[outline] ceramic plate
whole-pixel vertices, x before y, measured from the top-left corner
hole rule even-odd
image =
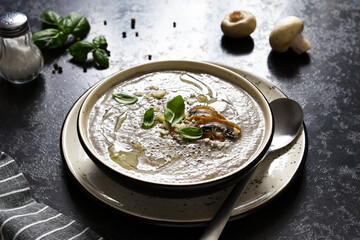
[[[227,196],[232,187],[230,187],[208,195],[185,198],[163,198],[158,196],[141,193],[121,184],[115,181],[104,173],[87,155],[83,149],[79,141],[77,131],[77,118],[78,112],[83,101],[91,90],[90,88],[73,106],[65,120],[63,127],[61,138],[61,145],[64,158],[71,172],[77,181],[92,195],[104,203],[123,212],[139,217],[150,220],[169,223],[203,223],[211,220],[215,213]],[[238,217],[248,213],[271,200],[286,188],[299,170],[305,160],[307,148],[307,139],[304,127],[296,139],[290,146],[278,152],[269,154],[265,160],[260,164],[241,198],[232,213],[232,218]],[[256,85],[265,96],[269,102],[278,98],[285,97],[285,95],[275,87],[265,80],[247,72],[229,67],[224,66],[238,73]]]

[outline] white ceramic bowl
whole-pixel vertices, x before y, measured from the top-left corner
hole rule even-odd
[[[270,145],[272,139],[274,122],[271,110],[269,104],[263,95],[254,85],[244,78],[237,74],[231,71],[213,64],[193,61],[174,60],[154,62],[133,67],[119,72],[100,82],[91,92],[85,100],[79,112],[78,121],[78,133],[80,141],[88,155],[105,171],[119,180],[132,186],[139,187],[148,191],[171,193],[195,192],[196,193],[214,191],[233,184],[243,176],[248,171],[255,166],[265,153]],[[265,132],[263,138],[259,141],[259,145],[255,153],[251,156],[235,171],[213,178],[195,182],[169,183],[156,182],[138,177],[134,177],[123,172],[122,167],[111,160],[101,157],[94,148],[89,138],[88,122],[90,113],[99,98],[104,95],[107,91],[115,86],[119,83],[140,75],[155,72],[173,70],[207,73],[238,85],[254,98],[262,110],[265,121]]]

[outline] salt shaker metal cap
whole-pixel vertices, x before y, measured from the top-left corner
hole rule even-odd
[[[17,37],[23,35],[28,31],[29,31],[29,26],[27,17],[25,14],[18,12],[8,12],[6,13],[1,15],[0,18],[0,36],[3,37],[8,38],[12,38]]]

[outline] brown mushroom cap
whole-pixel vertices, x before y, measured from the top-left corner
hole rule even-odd
[[[224,34],[229,37],[236,38],[240,38],[249,36],[255,29],[256,27],[256,19],[254,15],[248,11],[242,10],[240,11],[234,11],[230,13],[225,16],[221,23],[221,28]]]
[[[270,35],[269,41],[271,46],[275,51],[279,52],[283,52],[287,51],[295,37],[301,33],[304,27],[303,21],[300,19],[294,16],[290,16],[282,19],[277,22],[274,27]]]

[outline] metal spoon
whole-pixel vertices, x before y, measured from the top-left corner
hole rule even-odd
[[[274,133],[272,142],[267,152],[255,167],[239,182],[235,185],[225,201],[219,209],[214,217],[201,237],[200,240],[217,240],[226,224],[236,204],[240,198],[249,180],[257,167],[266,157],[269,153],[282,148],[290,144],[296,137],[300,131],[303,121],[303,112],[301,106],[293,100],[284,98],[274,100],[270,104],[274,118]]]

